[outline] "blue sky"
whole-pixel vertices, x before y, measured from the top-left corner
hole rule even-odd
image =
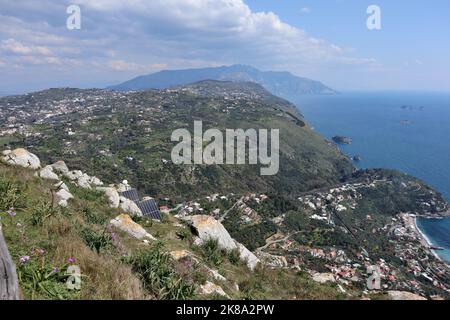
[[[450,91],[450,2],[446,0],[383,1],[347,0],[163,0],[69,0],[20,0],[16,1],[0,0],[0,93],[21,92],[61,86],[89,87],[113,84],[135,76],[160,70],[223,65],[239,63],[252,65],[264,70],[286,70],[298,75],[319,80],[339,90],[425,90]],[[66,7],[75,3],[81,7],[81,30],[67,30],[66,25]],[[381,8],[382,29],[370,31],[366,28],[367,7],[374,4]]]

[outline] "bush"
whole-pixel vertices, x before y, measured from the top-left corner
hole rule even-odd
[[[106,248],[112,244],[112,240],[110,234],[105,232],[98,232],[94,230],[87,228],[85,228],[85,229],[81,231],[81,236],[84,241],[88,247],[92,250],[96,251],[98,254],[102,249]]]
[[[230,262],[232,264],[236,266],[237,265],[240,263],[240,254],[238,249],[234,249],[228,252],[228,259]]]
[[[31,217],[31,223],[35,226],[42,226],[45,220],[61,212],[59,210],[56,206],[55,208],[52,203],[41,200],[35,206],[35,208]]]
[[[174,263],[169,253],[163,252],[163,248],[161,243],[156,243],[148,250],[143,252],[139,255],[131,258],[130,261],[134,272],[138,273],[142,278],[144,285],[144,287],[159,299],[166,300],[184,300],[191,299],[194,295],[195,288],[181,277],[174,271]]]
[[[177,237],[181,240],[191,240],[192,238],[192,234],[189,229],[186,228],[182,228],[176,232]]]
[[[222,251],[219,246],[218,240],[216,239],[208,239],[202,246],[203,255],[206,261],[210,263],[215,266],[217,266],[221,264],[223,260],[222,257]]]
[[[11,208],[22,208],[24,204],[24,197],[22,188],[18,184],[14,183],[4,176],[0,176],[0,211],[5,211]]]

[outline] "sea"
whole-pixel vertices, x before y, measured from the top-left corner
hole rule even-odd
[[[361,161],[354,164],[360,168],[390,168],[399,170],[419,178],[439,191],[450,201],[450,93],[434,92],[345,92],[338,95],[318,96],[303,96],[291,100],[297,105],[300,111],[315,130],[329,139],[337,135],[349,137],[353,140],[351,145],[341,146],[342,151],[352,157],[357,156],[361,157]],[[417,225],[433,245],[445,249],[435,251],[442,258],[450,264],[450,219],[428,219],[418,218]]]

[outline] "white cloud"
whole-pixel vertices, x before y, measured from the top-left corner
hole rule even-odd
[[[303,7],[302,9],[301,7],[300,13],[304,14],[308,14],[312,12],[312,9],[308,7]]]

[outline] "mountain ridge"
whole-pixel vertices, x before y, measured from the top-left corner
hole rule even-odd
[[[259,83],[270,92],[275,95],[288,99],[292,98],[299,95],[310,94],[337,94],[337,92],[320,82],[309,79],[296,76],[286,71],[261,71],[253,67],[244,65],[232,65],[219,67],[194,69],[174,70],[165,70],[151,74],[139,76],[117,85],[106,88],[121,91],[139,91],[149,89],[164,89],[206,80],[232,81],[235,82],[252,82]]]

